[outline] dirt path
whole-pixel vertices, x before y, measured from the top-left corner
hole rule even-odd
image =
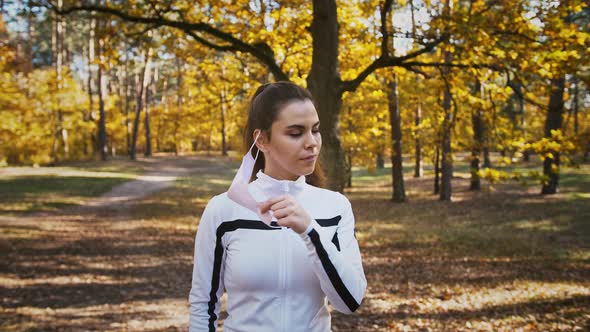
[[[120,205],[119,213],[125,209],[129,203],[172,186],[178,177],[204,170],[194,158],[167,158],[165,159],[142,159],[143,163],[147,165],[147,172],[136,179],[117,186],[110,191],[88,202],[83,208],[96,208],[108,206],[115,204]]]

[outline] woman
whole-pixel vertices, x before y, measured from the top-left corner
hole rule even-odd
[[[332,330],[327,301],[337,310],[344,313],[353,313],[359,306],[366,290],[366,282],[357,241],[354,235],[354,218],[350,202],[341,193],[319,188],[321,181],[320,168],[315,166],[321,147],[318,116],[309,91],[289,82],[276,82],[259,87],[252,99],[245,134],[246,146],[253,146],[244,159],[256,156],[251,182],[247,186],[247,193],[259,203],[257,213],[229,198],[226,192],[210,199],[202,215],[196,238],[192,286],[189,297],[190,307],[190,331],[215,331],[220,310],[219,300],[225,288],[228,294],[227,310],[228,314],[224,324],[224,331],[284,331],[288,332],[303,331],[325,332]],[[269,225],[262,221],[263,214],[270,214],[274,219]]]

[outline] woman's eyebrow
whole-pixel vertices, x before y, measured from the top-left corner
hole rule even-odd
[[[295,124],[291,125],[285,128],[290,129],[303,129],[301,130],[305,129],[305,126],[300,124]],[[318,126],[320,123],[319,121],[315,123],[312,127]]]

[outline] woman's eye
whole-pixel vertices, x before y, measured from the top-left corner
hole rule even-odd
[[[288,133],[288,135],[294,137],[298,137],[302,135],[302,133],[300,132],[295,132],[291,133]],[[316,134],[320,132],[320,130],[318,129],[313,129],[312,132],[314,134]]]

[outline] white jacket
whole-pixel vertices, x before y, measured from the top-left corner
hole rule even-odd
[[[324,332],[331,331],[330,315],[327,305],[328,300],[336,310],[345,313],[352,313],[358,308],[364,296],[367,285],[357,241],[354,235],[354,218],[350,202],[342,194],[306,184],[304,175],[295,181],[277,180],[259,171],[256,180],[249,184],[249,191],[258,200],[284,194],[292,194],[312,218],[312,222],[305,232],[301,235],[288,228],[278,226],[275,221],[269,226],[260,221],[256,214],[230,200],[225,193],[215,196],[209,201],[201,218],[196,237],[192,287],[189,295],[190,311],[190,331],[215,331],[220,311],[220,299],[225,288],[228,294],[227,305],[228,316],[224,323],[224,331],[269,332],[289,331]]]

